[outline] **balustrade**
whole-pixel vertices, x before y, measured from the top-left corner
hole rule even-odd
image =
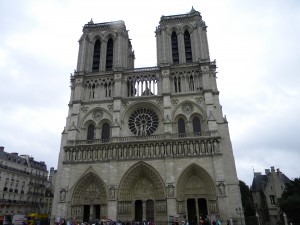
[[[119,142],[102,143],[99,145],[69,146],[65,148],[65,163],[70,162],[85,162],[100,161],[115,160],[138,159],[146,159],[166,157],[192,157],[204,155],[208,155],[217,154],[220,152],[219,147],[219,137],[208,137],[200,139],[201,138],[186,140],[166,140],[157,141],[126,142],[123,143]]]

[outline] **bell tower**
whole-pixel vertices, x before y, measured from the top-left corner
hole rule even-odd
[[[206,26],[199,12],[192,8],[189,13],[169,16],[162,16],[156,29],[157,53],[157,66],[143,68],[134,68],[134,54],[124,21],[98,23],[90,22],[83,26],[83,34],[79,41],[79,50],[77,68],[71,76],[71,96],[69,104],[69,111],[63,133],[58,163],[57,182],[53,204],[52,217],[74,218],[77,222],[87,222],[91,223],[97,219],[129,221],[153,221],[158,225],[162,225],[172,221],[188,220],[191,225],[199,224],[200,218],[219,219],[225,221],[231,219],[237,224],[241,221],[235,209],[242,206],[238,181],[227,121],[222,112],[216,80],[216,62],[210,60],[206,32]]]
[[[187,63],[209,61],[209,54],[207,38],[206,31],[206,26],[199,12],[193,9],[183,17],[180,15],[166,16],[162,16],[159,25],[156,29],[157,49],[157,59],[158,65],[166,63],[173,64],[182,64]]]

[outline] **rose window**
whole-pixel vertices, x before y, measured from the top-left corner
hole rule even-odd
[[[128,123],[130,131],[134,134],[140,136],[150,135],[154,133],[155,132],[157,128],[159,123],[157,114],[152,110],[148,108],[140,108],[136,110],[130,115]]]

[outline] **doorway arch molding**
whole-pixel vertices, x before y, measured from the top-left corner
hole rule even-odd
[[[184,201],[186,198],[191,197],[200,197],[205,198],[208,200],[216,200],[216,189],[213,180],[209,174],[208,175],[207,171],[200,166],[194,163],[190,164],[192,165],[187,166],[184,170],[180,175],[178,179],[177,186],[177,200],[180,201]]]
[[[140,161],[134,165],[125,173],[120,182],[118,196],[118,201],[131,201],[137,199],[145,199],[162,200],[166,200],[166,188],[163,180],[157,170],[150,165],[144,162]]]
[[[80,220],[83,220],[84,206],[88,206],[92,207],[98,205],[101,209],[101,213],[100,217],[104,219],[107,215],[108,190],[108,188],[104,182],[91,167],[78,179],[76,184],[70,189],[71,199],[71,206],[70,204],[71,213],[70,211],[71,216]],[[94,214],[90,214],[88,219],[92,219],[96,216]]]

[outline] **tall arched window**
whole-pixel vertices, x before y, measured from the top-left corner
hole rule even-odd
[[[179,58],[178,45],[177,34],[174,32],[176,31],[172,32],[171,40],[172,50],[172,54],[173,62],[174,64],[178,64],[179,62]]]
[[[177,93],[181,92],[181,81],[180,77],[174,77],[174,89],[175,93]]]
[[[107,47],[106,62],[106,70],[108,70],[108,71],[112,70],[113,64],[113,42],[112,38],[109,38],[109,39],[107,43]]]
[[[192,54],[191,41],[189,32],[186,30],[184,33],[184,39],[185,51],[186,61],[187,63],[191,63],[192,61]]]
[[[88,127],[87,134],[87,140],[93,140],[95,135],[95,126],[92,124],[91,123]]]
[[[93,66],[92,68],[93,72],[95,71],[99,71],[100,61],[100,51],[101,45],[100,40],[96,40],[94,47],[93,62]]]
[[[110,127],[108,123],[104,123],[102,127],[102,134],[101,136],[102,142],[108,142],[110,137]]]
[[[198,117],[194,117],[192,121],[193,125],[193,131],[195,135],[200,135],[201,131],[201,126],[200,119]]]
[[[184,136],[185,132],[185,122],[181,117],[178,121],[178,130],[179,136]]]

